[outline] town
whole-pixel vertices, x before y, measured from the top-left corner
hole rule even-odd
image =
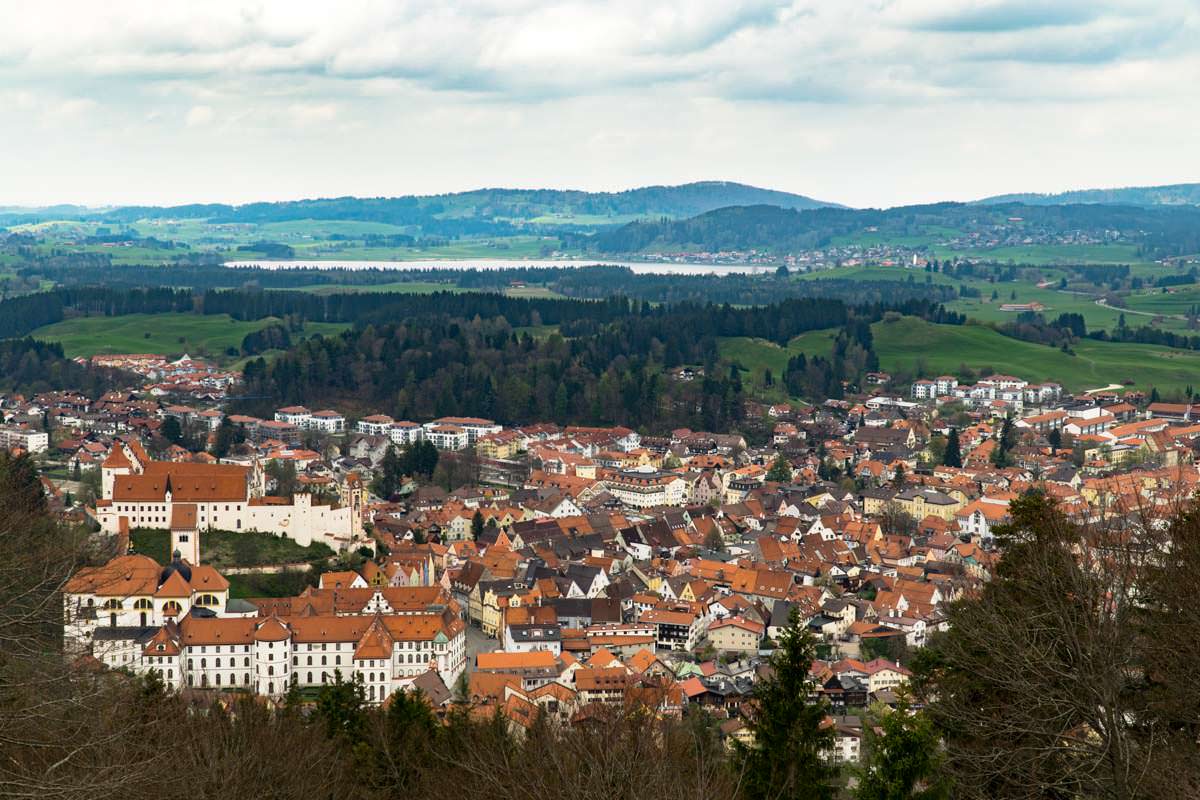
[[[145,364],[144,385],[90,400],[66,392],[4,397],[0,445],[44,464],[43,485],[55,511],[113,542],[114,558],[73,576],[64,596],[68,651],[110,669],[153,675],[180,692],[250,692],[278,704],[293,687],[309,693],[342,678],[361,682],[368,702],[381,703],[398,691],[419,691],[441,710],[458,703],[498,711],[515,730],[533,724],[535,709],[570,724],[596,707],[652,697],[655,714],[681,716],[698,707],[718,716],[729,743],[746,740],[749,702],[782,630],[795,618],[819,643],[811,677],[836,733],[829,757],[843,764],[860,760],[867,707],[898,704],[911,674],[909,660],[946,623],[945,606],[988,581],[998,559],[994,530],[1009,520],[1009,502],[1035,488],[1056,499],[1072,518],[1091,523],[1137,514],[1163,515],[1200,480],[1194,457],[1200,409],[1107,390],[1071,397],[1058,385],[993,374],[967,385],[948,375],[895,388],[886,372],[867,375],[868,392],[822,403],[754,404],[747,412],[770,420],[770,441],[754,444],[737,432],[678,430],[654,437],[621,427],[505,426],[482,418],[446,417],[419,423],[372,413],[352,420],[335,410],[280,407],[269,420],[229,413],[187,362],[140,355],[106,357],[105,362]],[[288,540],[298,548],[324,546],[329,557],[298,566],[312,582],[290,597],[231,592],[231,580],[206,561],[208,537],[232,535],[244,541]],[[144,531],[168,531],[167,559],[139,551]],[[431,450],[436,466],[395,471]],[[159,396],[166,373],[180,380],[170,396]]]
[[[1200,603],[1200,186],[1196,173],[1199,2],[823,2],[228,2],[20,4],[0,25],[0,514],[0,800],[1193,800],[1200,797]]]

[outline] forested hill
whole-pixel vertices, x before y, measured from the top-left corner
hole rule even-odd
[[[991,236],[1002,230],[1020,231],[1022,235],[1035,236],[1085,232],[1101,239],[1114,233],[1143,244],[1147,253],[1171,255],[1200,250],[1200,208],[1180,206],[1144,207],[1088,204],[1042,206],[1011,203],[986,206],[957,203],[943,203],[878,210],[834,208],[795,210],[763,205],[719,209],[684,220],[641,220],[588,237],[570,237],[571,244],[605,254],[656,252],[745,250],[756,249],[781,253],[829,246],[838,237],[851,237],[868,234],[876,240],[920,235],[929,228],[957,231],[962,237]]]
[[[1050,194],[1020,193],[993,196],[976,201],[977,204],[1022,203],[1029,205],[1050,205],[1083,203],[1098,204],[1114,204],[1144,206],[1175,205],[1200,206],[1200,183],[1184,183],[1158,186],[1076,190]]]
[[[351,220],[420,226],[432,220],[466,220],[515,223],[536,221],[553,222],[555,217],[582,220],[582,224],[603,224],[606,217],[685,217],[732,205],[769,204],[787,208],[804,209],[833,205],[809,197],[730,182],[708,181],[674,186],[651,186],[616,192],[590,192],[571,190],[490,188],[442,195],[364,198],[348,197],[253,203],[239,206],[220,204],[196,204],[166,207],[131,206],[96,212],[83,212],[79,216],[115,222],[132,222],[145,219],[205,219],[209,222],[255,224],[300,220]],[[37,215],[40,210],[29,210],[30,214]]]

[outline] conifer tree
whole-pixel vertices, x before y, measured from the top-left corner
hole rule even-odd
[[[962,463],[961,448],[959,436],[957,429],[951,428],[947,438],[947,442],[943,458],[943,465],[951,467],[961,467]]]
[[[745,796],[749,800],[826,800],[835,797],[834,781],[838,771],[828,760],[833,743],[833,729],[822,724],[825,717],[825,705],[809,700],[814,686],[809,671],[815,655],[816,642],[802,624],[798,612],[793,609],[787,626],[780,635],[777,649],[771,661],[772,674],[757,683],[754,693],[755,711],[748,723],[754,738],[751,746],[739,746],[738,753]]]

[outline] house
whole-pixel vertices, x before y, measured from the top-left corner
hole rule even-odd
[[[557,679],[562,671],[562,664],[558,656],[548,650],[533,650],[526,652],[511,652],[499,651],[488,653],[479,653],[476,657],[476,671],[482,673],[501,674],[518,678],[526,691],[534,690]]]
[[[557,656],[562,653],[562,635],[560,626],[556,624],[522,624],[505,626],[504,631],[503,649],[508,652],[531,652],[537,650],[547,651]]]
[[[976,539],[983,539],[990,540],[993,536],[993,526],[1009,521],[1008,501],[993,501],[985,497],[975,501],[959,510],[955,517],[960,530]]]
[[[653,608],[642,613],[638,619],[639,624],[655,626],[657,646],[661,649],[691,651],[695,649],[704,631],[703,618],[693,612]]]
[[[765,631],[765,626],[761,623],[746,619],[740,616],[735,616],[711,624],[708,629],[707,636],[714,648],[721,652],[754,655],[758,653]]]

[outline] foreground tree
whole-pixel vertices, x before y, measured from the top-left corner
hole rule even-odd
[[[817,644],[801,623],[797,610],[793,610],[787,627],[781,632],[777,648],[771,660],[772,675],[759,681],[754,690],[754,711],[749,721],[754,743],[748,747],[740,746],[737,755],[740,763],[743,793],[748,800],[824,800],[835,796],[834,783],[838,772],[828,761],[833,742],[833,728],[824,724],[825,706],[810,699],[814,687],[809,673]]]
[[[958,796],[966,798],[1107,798],[1122,800],[1152,796],[1196,796],[1196,738],[1200,723],[1194,681],[1183,679],[1196,664],[1197,645],[1170,632],[1196,618],[1194,593],[1200,561],[1200,525],[1189,515],[1177,522],[1169,538],[1181,544],[1169,546],[1155,527],[1131,515],[1108,525],[1079,526],[1069,521],[1046,497],[1031,495],[1011,503],[1012,524],[999,532],[1005,552],[994,577],[975,595],[949,608],[950,629],[920,659],[918,688],[932,702],[928,710],[945,737],[948,771],[955,777]]]
[[[854,800],[942,800],[949,796],[949,778],[942,768],[939,735],[933,724],[924,714],[912,712],[905,699],[893,710],[886,710],[875,720],[864,728],[865,764],[858,772],[858,783],[854,792]]]

